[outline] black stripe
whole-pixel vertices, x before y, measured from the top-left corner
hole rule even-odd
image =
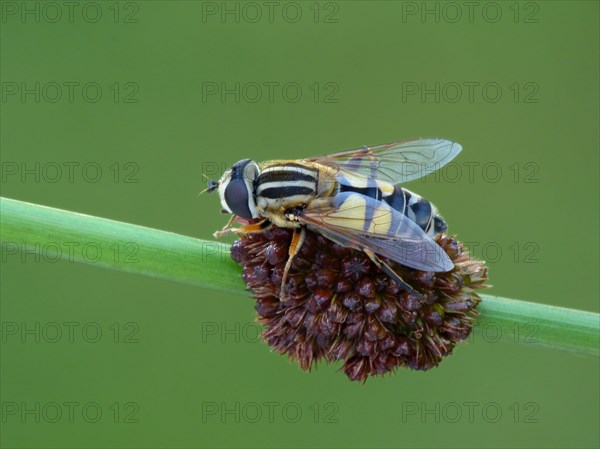
[[[410,195],[404,189],[396,185],[392,194],[382,199],[386,202],[394,209],[402,214],[402,218],[397,220],[390,228],[388,232],[391,234],[396,234],[398,231],[403,219],[410,219],[404,215],[406,207],[407,200],[405,195]]]
[[[275,199],[289,197],[297,195],[312,195],[315,193],[314,189],[307,187],[289,186],[284,187],[278,187],[268,188],[260,192],[259,196],[270,199]]]
[[[384,199],[389,205],[400,213],[404,214],[406,203],[407,201],[405,197],[405,190],[398,186],[395,186],[392,194],[384,198]]]
[[[376,173],[376,169],[375,162],[374,158],[370,157],[369,159],[370,163],[370,169],[371,175],[368,179],[368,188],[371,190],[375,190],[376,194],[378,195],[376,199],[378,200],[382,197],[380,189],[377,186],[375,179]],[[367,209],[365,217],[365,227],[368,222],[368,226],[364,228],[366,232],[368,230],[370,225],[373,220],[374,209],[370,211]]]
[[[433,227],[434,233],[443,233],[443,232],[447,231],[447,225],[443,219],[439,216],[435,216],[433,220]]]
[[[423,198],[420,198],[417,202],[409,206],[415,217],[414,220],[424,231],[427,231],[432,215],[432,210],[431,203]]]
[[[357,187],[350,185],[340,184],[340,192],[355,192],[364,196],[372,198],[378,201],[380,201],[382,197],[382,191],[377,187]],[[373,219],[374,210],[367,208],[365,212],[364,223],[363,228],[366,232],[369,228]]]
[[[258,186],[262,183],[271,182],[284,182],[303,181],[316,182],[315,176],[304,174],[299,172],[289,171],[270,171],[261,174],[256,181]]]
[[[376,187],[355,187],[351,185],[347,185],[341,184],[340,187],[340,192],[354,192],[359,193],[365,196],[373,198],[377,200],[382,200],[382,193],[380,189]]]

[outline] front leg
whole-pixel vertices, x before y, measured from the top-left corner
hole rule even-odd
[[[237,217],[234,215],[222,230],[216,232],[212,235],[216,238],[219,238],[226,235],[233,233],[238,234],[245,234],[258,232],[262,232],[271,224],[269,220],[265,219],[258,223],[249,224],[243,225],[239,227],[233,227],[232,224]]]
[[[232,215],[228,222],[223,227],[220,231],[213,232],[213,236],[216,238],[220,238],[220,237],[234,231],[230,231],[232,223],[233,223],[236,217],[235,215]]]

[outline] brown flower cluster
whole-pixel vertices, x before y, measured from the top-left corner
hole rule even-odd
[[[452,237],[440,236],[437,241],[455,264],[455,269],[446,273],[417,271],[384,259],[402,278],[422,295],[417,295],[406,292],[378,268],[363,252],[342,247],[317,234],[307,231],[305,242],[292,264],[286,283],[286,299],[281,302],[279,295],[284,267],[287,260],[293,230],[273,227],[265,232],[241,236],[232,247],[232,258],[243,267],[243,278],[254,295],[259,320],[265,327],[262,337],[273,348],[297,361],[302,369],[307,370],[320,359],[328,361],[343,361],[343,370],[351,380],[365,380],[371,375],[380,375],[404,366],[417,370],[427,370],[438,365],[443,358],[451,353],[455,345],[469,337],[480,298],[474,291],[486,287],[487,271],[482,262],[470,258],[460,243]]]

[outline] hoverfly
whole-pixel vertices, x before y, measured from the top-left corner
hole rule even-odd
[[[218,190],[223,213],[234,214],[229,222],[215,237],[231,233],[261,232],[271,225],[294,229],[281,286],[280,300],[284,300],[285,281],[293,260],[303,244],[306,228],[317,233],[340,245],[363,251],[377,266],[406,290],[417,294],[380,256],[417,270],[441,272],[451,271],[455,267],[445,252],[433,239],[448,229],[446,224],[433,203],[398,185],[419,178],[435,171],[453,159],[462,149],[458,143],[438,138],[425,138],[356,149],[323,156],[296,160],[277,160],[260,163],[247,159],[236,162],[217,182],[209,180],[207,192]],[[231,226],[236,217],[238,222],[247,223],[239,227]]]

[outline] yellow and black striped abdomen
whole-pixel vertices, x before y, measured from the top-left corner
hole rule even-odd
[[[383,192],[379,187],[372,187],[358,188],[342,184],[340,187],[340,192],[355,192],[375,199],[386,203],[394,209],[406,216],[424,230],[428,235],[432,236],[443,233],[447,230],[447,225],[435,206],[429,201],[423,198],[417,194],[399,186],[394,186],[393,191],[389,192]],[[365,217],[366,222],[370,221],[370,217]]]

